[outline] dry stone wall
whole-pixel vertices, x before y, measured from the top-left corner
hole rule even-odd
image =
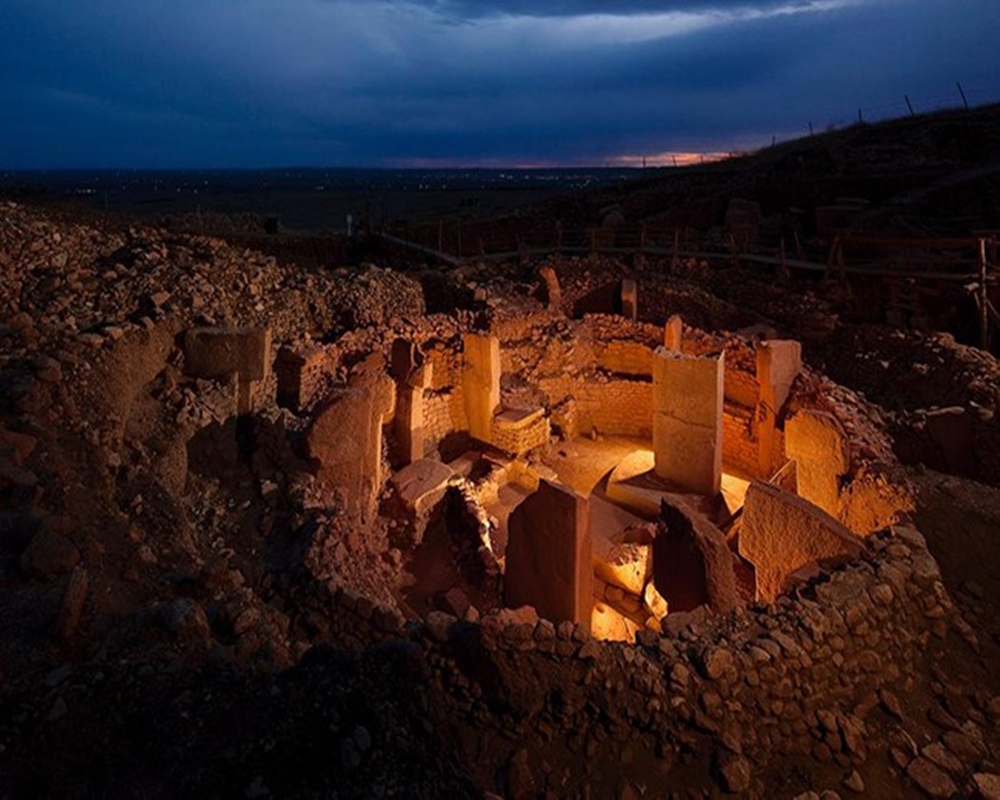
[[[911,527],[902,527],[869,538],[861,561],[821,576],[800,587],[797,595],[706,622],[694,622],[665,636],[641,630],[634,645],[594,640],[580,625],[525,621],[516,615],[490,615],[474,626],[436,613],[418,628],[444,696],[463,707],[476,725],[490,726],[496,709],[507,709],[507,734],[515,738],[549,731],[543,741],[607,741],[650,750],[670,765],[679,752],[714,748],[724,762],[749,778],[755,768],[798,753],[860,765],[866,756],[864,704],[879,691],[893,691],[918,675],[921,656],[933,641],[942,641],[951,626],[962,627],[921,534]],[[492,681],[479,684],[464,665],[482,662],[489,661]],[[743,792],[748,783],[728,788]]]

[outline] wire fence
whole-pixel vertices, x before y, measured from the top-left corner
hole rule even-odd
[[[987,86],[981,83],[957,81],[949,86],[945,85],[928,92],[905,93],[893,98],[881,97],[863,101],[849,112],[842,112],[835,117],[819,116],[806,121],[802,130],[783,136],[776,135],[763,147],[789,141],[802,135],[814,135],[843,129],[854,125],[884,122],[907,117],[953,110],[969,109],[997,102],[995,86]]]

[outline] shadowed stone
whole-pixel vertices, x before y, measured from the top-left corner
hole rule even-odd
[[[592,567],[588,501],[568,488],[542,480],[537,491],[521,503],[510,516],[505,576],[505,602],[508,607],[533,606],[541,616],[555,622],[568,620],[589,627],[591,620],[593,571]]]

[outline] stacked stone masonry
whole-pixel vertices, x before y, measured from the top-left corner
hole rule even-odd
[[[665,756],[693,746],[739,752],[752,763],[764,765],[782,757],[811,754],[820,743],[849,757],[863,744],[864,722],[853,712],[865,697],[882,688],[894,688],[913,673],[931,642],[943,642],[957,615],[921,534],[907,525],[868,538],[861,561],[819,576],[800,590],[800,600],[785,596],[772,605],[756,605],[730,616],[669,627],[664,635],[642,630],[633,644],[592,640],[584,625],[558,624],[509,612],[492,613],[475,625],[437,611],[409,631],[430,652],[440,696],[467,709],[471,719],[488,722],[490,706],[510,706],[514,718],[511,736],[538,730],[541,720],[559,736],[588,738],[596,727],[623,739],[649,736]],[[380,641],[387,634],[372,622],[374,611],[366,607],[363,614],[352,613],[351,622],[360,622],[357,639]],[[484,685],[462,665],[482,662],[468,657],[470,651],[489,661],[494,679]],[[558,705],[554,705],[547,676],[560,675]],[[834,720],[835,739],[830,737],[829,720]]]

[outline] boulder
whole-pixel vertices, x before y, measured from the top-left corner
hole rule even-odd
[[[641,597],[653,571],[652,548],[648,545],[629,543],[614,544],[596,535],[593,553],[593,568],[596,576],[610,585],[616,586],[633,595]]]
[[[606,603],[602,602],[595,602],[591,617],[591,633],[594,638],[609,641],[619,641],[632,642],[639,627],[634,621],[628,618]]]

